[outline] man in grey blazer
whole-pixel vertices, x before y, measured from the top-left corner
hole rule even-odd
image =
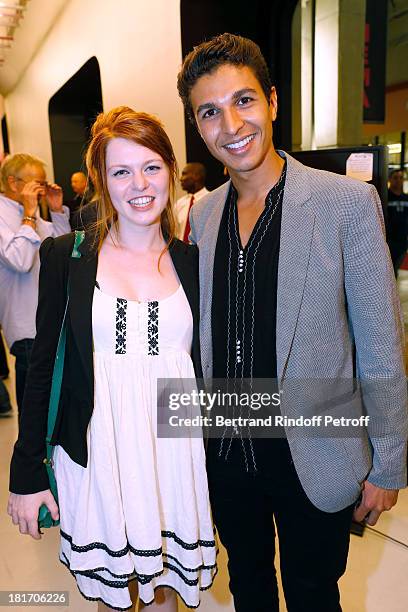
[[[380,201],[373,186],[326,172],[307,168],[282,151],[274,150],[271,127],[277,113],[277,96],[260,50],[252,41],[226,33],[198,46],[186,57],[178,77],[178,88],[187,112],[210,151],[228,169],[231,180],[199,201],[190,211],[191,240],[198,245],[200,254],[200,334],[204,378],[275,379],[282,394],[280,412],[285,418],[326,413],[334,407],[336,415],[369,416],[358,436],[350,432],[310,435],[298,427],[286,427],[285,438],[256,439],[249,429],[223,431],[223,439],[210,439],[207,451],[210,494],[215,522],[229,558],[230,587],[237,612],[279,611],[278,592],[274,564],[274,520],[279,537],[281,574],[288,612],[332,612],[341,610],[337,581],[346,569],[351,518],[374,525],[382,511],[390,509],[397,502],[398,489],[406,486],[407,400],[403,356],[403,333],[393,271],[386,243]]]

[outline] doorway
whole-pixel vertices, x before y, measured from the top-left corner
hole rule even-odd
[[[55,181],[64,189],[64,200],[68,200],[74,196],[70,183],[70,178],[73,173],[84,169],[84,155],[90,134],[90,129],[98,113],[103,111],[102,93],[99,64],[96,57],[92,57],[53,95],[49,102],[49,118],[53,161]]]

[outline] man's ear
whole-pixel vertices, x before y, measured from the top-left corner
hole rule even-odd
[[[271,89],[269,99],[269,105],[272,116],[272,121],[276,121],[275,120],[277,116],[278,106],[277,94],[275,86],[272,86]]]

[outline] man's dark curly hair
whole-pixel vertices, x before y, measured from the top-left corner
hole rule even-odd
[[[189,119],[195,126],[195,120],[190,98],[191,90],[199,78],[214,71],[219,67],[226,64],[231,64],[237,66],[246,66],[251,68],[260,84],[268,102],[272,85],[267,65],[258,45],[251,40],[234,34],[224,33],[202,43],[194,48],[185,58],[177,79],[178,91]]]

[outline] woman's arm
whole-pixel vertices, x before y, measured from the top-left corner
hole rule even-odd
[[[36,320],[36,335],[27,376],[23,405],[20,419],[19,436],[14,448],[10,472],[10,492],[18,494],[29,494],[47,490],[49,485],[46,469],[43,459],[46,455],[45,439],[47,430],[47,418],[53,369],[59,335],[67,298],[68,263],[73,241],[73,235],[56,239],[50,238],[45,240],[40,249],[41,266],[39,288],[39,299]]]

